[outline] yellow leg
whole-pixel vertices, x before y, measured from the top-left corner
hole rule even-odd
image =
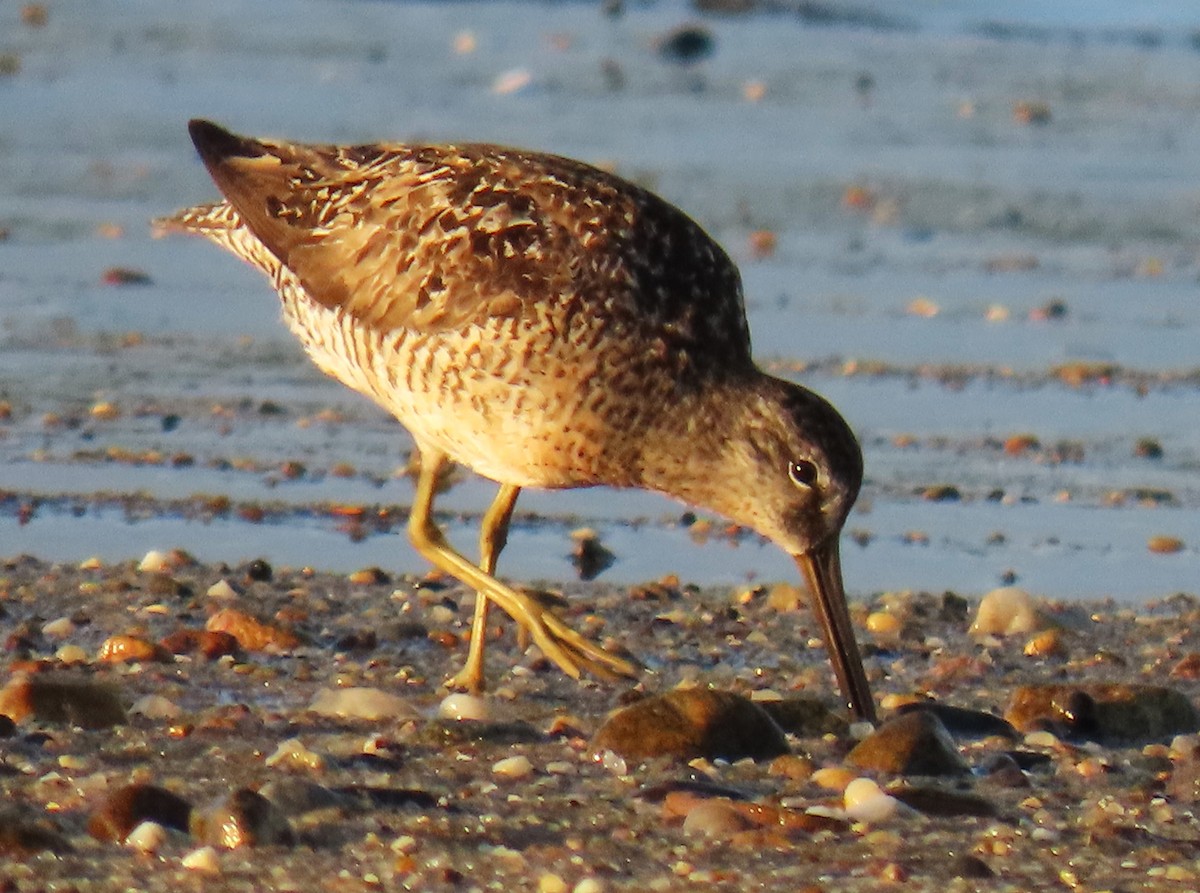
[[[506,543],[510,521],[521,487],[504,483],[483,518],[480,530],[480,568],[485,574],[494,575],[497,560]],[[484,666],[484,651],[490,602],[484,592],[477,592],[469,649],[463,668],[445,683],[448,687],[477,694],[483,691],[485,683]]]
[[[608,653],[573,630],[533,597],[513,590],[473,564],[451,547],[432,520],[434,493],[438,472],[447,460],[439,451],[423,450],[421,467],[408,525],[409,534],[415,548],[439,569],[455,577],[501,607],[519,624],[528,631],[545,656],[556,664],[567,674],[577,679],[584,669],[603,678],[618,676],[635,677],[635,667],[627,661]]]

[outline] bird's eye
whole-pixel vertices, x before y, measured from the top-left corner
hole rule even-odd
[[[816,465],[809,460],[796,460],[788,462],[788,474],[791,481],[798,486],[811,487],[816,483],[818,472]]]

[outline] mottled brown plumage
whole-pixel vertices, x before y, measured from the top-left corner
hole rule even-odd
[[[541,605],[492,577],[519,488],[605,485],[652,489],[723,514],[775,541],[796,558],[808,578],[840,684],[857,715],[873,718],[873,707],[842,594],[837,537],[862,481],[861,453],[851,431],[829,403],[799,386],[763,374],[752,362],[738,272],[723,251],[689,217],[647,191],[577,161],[492,146],[311,146],[239,137],[205,121],[189,125],[198,151],[226,200],[160,220],[161,229],[201,233],[264,271],[280,293],[286,320],[320,368],[392,411],[414,436],[424,464],[409,526],[416,546],[437,564],[480,591],[469,663],[453,682],[475,690],[482,686],[483,622],[488,600],[501,604],[567,672],[630,673],[633,667],[577,635]],[[503,485],[481,531],[481,566],[476,568],[449,547],[430,519],[435,471],[452,459]]]

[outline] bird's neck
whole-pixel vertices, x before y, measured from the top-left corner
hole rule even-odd
[[[741,436],[773,379],[755,369],[749,373],[710,383],[707,387],[679,395],[662,406],[647,436],[638,462],[639,478],[635,485],[664,493],[692,505],[728,514],[723,506],[714,504],[715,495],[727,489],[729,468],[726,457],[731,443]]]

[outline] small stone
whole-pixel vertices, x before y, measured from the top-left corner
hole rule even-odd
[[[729,800],[722,798],[710,798],[702,801],[689,811],[683,821],[683,830],[685,834],[700,835],[724,839],[754,826]]]
[[[837,792],[841,792],[859,775],[851,769],[841,766],[819,768],[810,775],[813,783],[826,790]]]
[[[117,286],[138,286],[150,284],[152,280],[148,274],[143,271],[132,268],[115,266],[105,269],[101,278],[102,284]]]
[[[263,785],[259,792],[276,806],[286,815],[294,816],[315,811],[341,807],[347,805],[348,799],[346,792],[339,792],[304,777],[279,775]]]
[[[1004,719],[992,713],[963,708],[930,700],[917,700],[898,706],[897,712],[903,714],[919,711],[926,711],[935,715],[955,738],[980,738],[996,736],[1017,740],[1020,736],[1016,729]]]
[[[134,702],[129,709],[129,714],[141,715],[153,720],[174,719],[182,715],[182,709],[176,703],[161,695],[146,695]]]
[[[301,644],[300,639],[292,633],[272,624],[266,623],[244,612],[231,608],[225,608],[212,615],[206,623],[206,629],[211,632],[224,632],[234,636],[240,647],[248,651],[287,651],[295,648]]]
[[[166,789],[148,784],[131,784],[120,788],[113,792],[90,818],[88,824],[88,831],[91,836],[100,840],[119,842],[124,841],[133,829],[144,822],[151,822],[163,827],[186,832],[189,827],[191,807],[187,801]]]
[[[229,632],[189,629],[179,629],[165,637],[159,644],[173,655],[199,653],[209,660],[214,660],[225,655],[236,656],[240,653],[239,641]]]
[[[1046,658],[1052,657],[1061,658],[1068,656],[1068,652],[1062,631],[1052,628],[1036,634],[1027,641],[1023,649],[1024,655],[1029,657]]]
[[[845,811],[851,820],[871,824],[882,824],[897,816],[903,809],[900,801],[884,792],[875,781],[865,778],[855,778],[843,790],[843,799]]]
[[[862,769],[900,775],[957,775],[969,772],[969,767],[963,759],[945,727],[934,714],[923,711],[916,711],[895,717],[882,724],[872,735],[857,744],[846,757],[847,764]]]
[[[518,755],[503,759],[495,763],[492,767],[493,774],[509,779],[518,779],[525,778],[531,775],[533,771],[533,766],[530,760],[525,755]]]
[[[900,642],[903,630],[903,621],[894,614],[884,611],[871,612],[867,617],[865,627],[879,647],[895,648]]]
[[[163,573],[168,572],[173,569],[174,565],[168,554],[157,550],[150,550],[143,558],[138,566],[138,570],[145,573]]]
[[[571,537],[575,544],[571,554],[572,562],[580,579],[586,581],[592,580],[614,563],[615,555],[602,544],[597,533],[590,528],[581,528],[571,532]]]
[[[131,830],[124,840],[125,844],[132,849],[147,855],[156,853],[163,845],[167,838],[167,831],[163,826],[153,821],[146,820],[140,823]]]
[[[611,750],[628,759],[670,756],[686,760],[697,758],[737,760],[742,758],[769,759],[789,751],[785,734],[762,707],[737,693],[704,689],[678,689],[663,695],[646,698],[627,707],[610,717],[595,736],[592,747],[597,751]]]
[[[991,801],[972,793],[955,790],[948,790],[938,787],[917,787],[903,786],[889,790],[892,796],[907,807],[928,816],[944,818],[965,817],[994,817],[999,814],[996,806]]]
[[[239,597],[240,593],[225,579],[221,579],[216,583],[209,587],[205,594],[209,597],[223,599],[235,599]]]
[[[19,723],[30,717],[40,722],[55,723],[66,723],[89,729],[107,728],[125,722],[126,714],[115,687],[108,684],[18,673],[0,691],[0,713]]]
[[[309,710],[319,714],[347,719],[377,721],[385,719],[402,720],[419,718],[419,714],[407,700],[378,689],[369,687],[351,687],[340,689],[321,689],[309,706]]]
[[[81,664],[87,663],[90,659],[88,654],[81,646],[73,644],[67,644],[59,648],[55,653],[55,660],[59,663],[64,665]]]
[[[285,816],[273,803],[261,795],[247,788],[240,788],[192,817],[191,830],[198,839],[212,846],[227,849],[235,849],[251,846],[295,845],[295,836]]]
[[[390,583],[391,579],[389,575],[381,569],[373,566],[352,572],[348,576],[349,581],[356,585],[385,585]]]
[[[815,698],[797,697],[788,697],[783,699],[755,701],[776,723],[785,732],[801,738],[819,737],[828,734],[842,737],[848,733],[849,725],[843,716],[832,710],[823,702]]]
[[[558,874],[546,873],[539,877],[537,889],[539,893],[567,893],[568,889],[566,882]]]
[[[0,810],[0,855],[9,858],[26,858],[40,852],[67,853],[73,849],[68,839],[44,817],[40,810],[35,815],[26,815],[31,811],[14,803]]]
[[[1017,761],[1008,753],[997,753],[987,757],[979,768],[981,775],[981,783],[990,786],[1000,788],[1027,788],[1031,786],[1031,782]]]
[[[1156,535],[1149,538],[1147,545],[1148,550],[1152,553],[1157,554],[1174,554],[1183,551],[1185,547],[1185,543],[1180,539],[1176,537],[1164,535]]]
[[[198,848],[186,854],[181,861],[182,866],[190,870],[210,874],[214,874],[220,871],[219,855],[214,847],[206,845]]]
[[[1030,593],[1016,587],[1002,587],[989,592],[981,601],[975,619],[968,632],[975,639],[993,635],[1005,636],[1031,633],[1043,626]]]
[[[41,630],[42,634],[48,637],[62,639],[68,638],[76,632],[76,626],[70,617],[64,616],[48,622],[43,625]]]
[[[1013,693],[1004,717],[1018,729],[1026,732],[1040,729],[1048,722],[1061,728],[1065,734],[1101,741],[1145,741],[1165,739],[1176,735],[1200,731],[1200,718],[1190,700],[1182,693],[1166,687],[1117,683],[1089,683],[1077,685],[1028,685],[1019,687]]]
[[[774,759],[768,769],[768,775],[782,777],[794,781],[804,781],[812,777],[817,768],[810,758],[794,754],[785,754]]]
[[[310,749],[298,738],[290,738],[280,743],[274,752],[266,758],[266,765],[271,768],[278,767],[303,771],[320,772],[325,769],[325,760],[322,755]]]
[[[477,696],[461,693],[452,693],[441,701],[438,708],[438,716],[445,719],[477,721],[486,721],[491,719],[491,713],[488,702],[483,698]]]
[[[89,414],[95,419],[103,421],[111,421],[120,417],[121,413],[120,409],[116,404],[109,401],[100,401],[90,407]]]
[[[102,663],[169,662],[173,661],[173,655],[164,648],[137,636],[117,635],[105,640],[97,654],[97,660]]]
[[[715,51],[716,40],[714,35],[707,27],[696,24],[685,24],[672,29],[656,39],[655,44],[658,55],[666,61],[682,65],[692,65],[712,55]]]

